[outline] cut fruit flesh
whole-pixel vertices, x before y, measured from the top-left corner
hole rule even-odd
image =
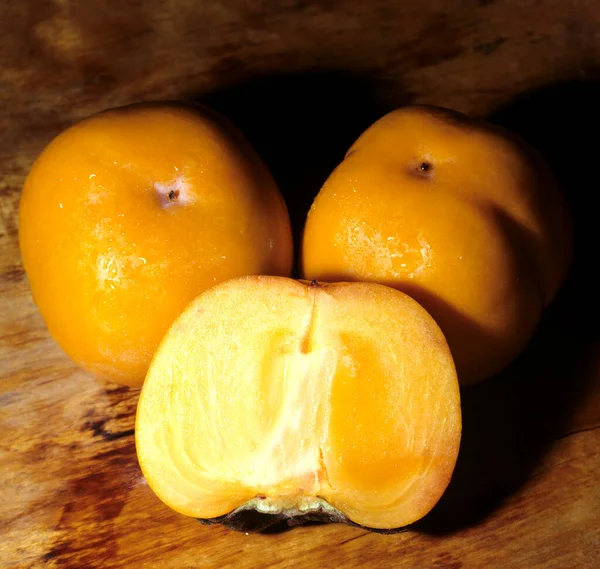
[[[137,412],[136,441],[139,462],[151,487],[166,504],[184,514],[201,519],[225,515],[254,499],[257,511],[301,513],[322,510],[330,505],[356,523],[373,528],[397,528],[418,520],[434,506],[448,484],[458,454],[461,426],[459,392],[454,364],[442,333],[427,312],[408,296],[385,286],[365,283],[310,285],[279,277],[248,277],[221,284],[198,297],[174,323],[158,350],[143,387]]]

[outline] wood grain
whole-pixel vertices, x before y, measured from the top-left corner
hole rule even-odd
[[[591,0],[568,3],[558,0],[325,1],[313,3],[302,0],[205,2],[30,0],[0,3],[0,409],[0,565],[7,568],[121,568],[303,567],[444,568],[490,567],[559,569],[600,567],[600,351],[598,281],[594,271],[599,240],[592,205],[597,186],[595,147],[582,142],[599,131],[600,4]],[[549,310],[529,349],[505,374],[463,393],[464,439],[453,483],[433,513],[407,532],[385,535],[340,525],[313,525],[270,534],[246,535],[218,527],[206,527],[166,509],[150,491],[137,466],[133,437],[137,392],[95,381],[70,363],[50,338],[30,296],[18,251],[17,212],[20,189],[34,158],[54,135],[77,119],[108,106],[162,98],[190,98],[207,102],[236,120],[268,162],[288,200],[297,235],[314,194],[356,135],[389,108],[410,102],[435,103],[491,119],[519,131],[543,151],[562,182],[576,217],[577,247],[574,269],[562,294]]]

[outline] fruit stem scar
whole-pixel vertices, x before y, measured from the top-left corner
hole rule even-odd
[[[312,280],[310,284],[310,286],[314,287],[318,287],[319,285],[317,280]]]
[[[431,164],[427,162],[422,162],[419,167],[422,172],[428,172],[431,168]]]
[[[160,205],[164,208],[166,208],[176,204],[181,205],[185,205],[193,202],[195,197],[191,185],[185,180],[183,176],[179,176],[179,177],[168,182],[154,182],[154,189]]]

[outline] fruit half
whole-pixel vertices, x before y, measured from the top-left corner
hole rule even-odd
[[[449,483],[458,453],[461,430],[459,389],[454,364],[443,334],[428,313],[407,295],[383,285],[362,283],[308,284],[281,277],[250,277],[230,280],[203,293],[179,316],[163,340],[147,375],[137,410],[136,442],[139,461],[150,487],[171,509],[204,520],[250,509],[266,514],[294,517],[324,513],[328,519],[346,519],[366,527],[388,529],[406,526],[421,518],[435,505]]]

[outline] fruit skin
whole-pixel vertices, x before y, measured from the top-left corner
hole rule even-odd
[[[306,279],[375,281],[402,290],[417,300],[437,319],[451,347],[462,386],[478,382],[503,369],[527,344],[541,316],[542,310],[555,296],[569,269],[572,246],[571,221],[557,184],[539,155],[525,142],[507,131],[446,109],[414,106],[395,110],[372,125],[358,139],[321,189],[308,215],[303,241],[303,275]]]
[[[80,122],[58,135],[37,158],[25,183],[20,204],[19,235],[22,258],[34,298],[52,336],[73,360],[93,374],[127,385],[140,386],[159,341],[177,314],[198,294],[214,284],[236,276],[263,273],[288,276],[292,263],[292,237],[286,206],[268,170],[240,132],[223,117],[204,107],[180,102],[164,102],[129,106],[105,111]]]
[[[433,319],[419,304],[398,290],[372,283],[304,283],[285,278],[256,276],[229,280],[204,292],[179,315],[161,342],[144,383],[136,413],[136,447],[139,464],[152,490],[172,509],[206,523],[221,523],[238,530],[258,530],[274,523],[291,525],[314,520],[351,523],[386,531],[410,525],[429,512],[449,484],[459,449],[461,430],[460,394],[453,360],[443,334]]]
[[[283,510],[277,513],[267,513],[260,511],[260,499],[255,498],[228,514],[214,518],[197,518],[197,521],[204,525],[222,525],[232,530],[242,532],[261,532],[266,530],[283,529],[309,523],[341,523],[382,533],[395,533],[401,531],[405,531],[407,527],[397,528],[385,530],[363,526],[352,521],[339,511],[331,506],[315,506],[308,511],[292,510]]]

